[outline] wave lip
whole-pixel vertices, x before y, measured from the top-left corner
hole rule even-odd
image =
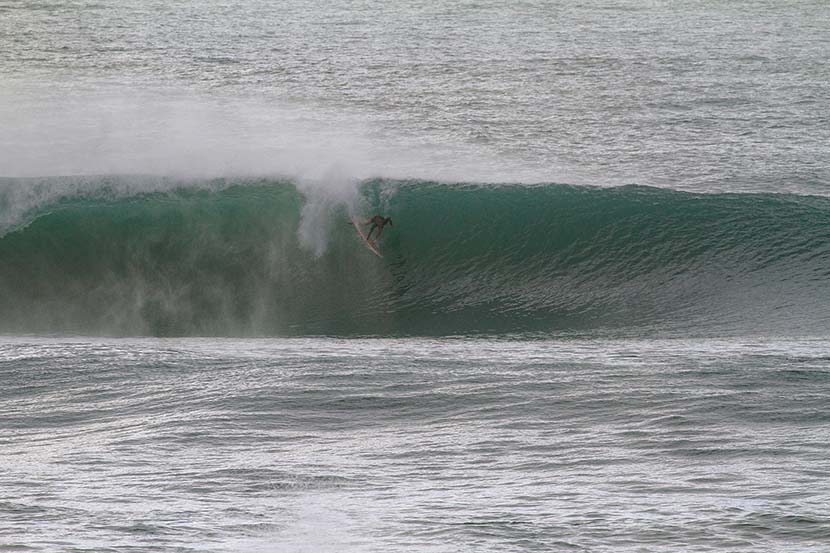
[[[361,184],[358,212],[362,214],[381,212],[392,217],[396,226],[384,235],[382,261],[364,249],[347,220],[354,206],[338,200],[319,204],[293,182],[271,180],[158,190],[132,195],[79,195],[40,205],[0,238],[0,331],[8,333],[59,333],[147,335],[272,335],[327,334],[435,335],[518,332],[591,332],[681,334],[812,334],[830,331],[830,200],[818,197],[762,194],[693,194],[636,186],[605,189],[552,184],[525,186],[374,180]],[[308,245],[308,229],[316,230],[316,247]]]

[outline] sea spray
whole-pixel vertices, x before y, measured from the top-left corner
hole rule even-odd
[[[297,181],[297,189],[304,195],[304,200],[298,232],[300,244],[314,253],[317,258],[326,252],[331,234],[342,231],[342,225],[335,230],[333,226],[339,223],[348,223],[350,218],[359,218],[361,210],[358,179],[350,176],[349,168],[343,163],[336,163],[326,168],[321,174],[307,175]],[[342,216],[345,211],[349,218]],[[339,213],[341,219],[337,219]]]
[[[767,194],[693,194],[643,187],[599,188],[558,185],[491,185],[382,180],[355,181],[345,169],[300,181],[283,180],[221,181],[133,195],[83,194],[37,205],[0,239],[0,329],[6,332],[53,332],[155,335],[415,334],[606,331],[629,333],[660,328],[663,333],[809,332],[830,328],[827,299],[830,295],[830,199]],[[393,217],[395,224],[381,240],[382,261],[367,251],[348,222],[350,216],[365,217],[377,211]]]

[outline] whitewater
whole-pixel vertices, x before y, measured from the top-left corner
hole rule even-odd
[[[0,0],[0,470],[0,551],[272,552],[327,551],[825,551],[830,540],[828,438],[830,377],[830,12],[824,2],[581,2],[318,2],[4,1]],[[379,243],[383,259],[368,251],[349,220],[377,214],[393,218]]]

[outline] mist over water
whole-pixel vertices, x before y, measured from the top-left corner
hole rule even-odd
[[[356,551],[825,552],[830,539],[827,511],[830,288],[830,13],[824,0],[679,3],[645,0],[422,2],[66,0],[42,2],[0,0],[0,490],[0,550],[189,552]],[[349,221],[378,213],[395,220],[379,242],[382,259],[367,250]]]
[[[593,332],[712,335],[805,332],[813,335],[827,331],[830,204],[826,198],[764,194],[694,194],[643,187],[598,188],[561,185],[470,184],[378,179],[360,182],[329,177],[321,189],[320,181],[226,180],[198,181],[192,186],[150,179],[157,191],[125,197],[106,193],[112,178],[98,182],[99,195],[71,197],[42,207],[0,239],[0,254],[6,261],[0,269],[0,327],[7,332],[60,332],[114,335],[411,335],[474,334],[501,332]],[[385,257],[379,260],[366,249],[348,220],[382,212],[398,223],[379,241]]]
[[[825,62],[828,16],[821,3],[756,2],[750,8],[634,1],[612,6],[596,3],[556,6],[543,2],[489,2],[466,7],[444,4],[351,2],[348,7],[312,0],[293,0],[276,6],[251,0],[230,10],[223,2],[209,1],[196,5],[77,1],[27,7],[18,3],[3,3],[0,29],[7,39],[0,107],[0,176],[51,176],[68,174],[185,173],[207,176],[325,173],[333,164],[349,166],[356,178],[383,177],[482,182],[562,182],[572,184],[634,184],[706,191],[826,193],[828,182],[828,70]]]
[[[342,179],[358,180],[376,176],[497,182],[535,182],[553,179],[552,169],[528,167],[518,159],[492,159],[491,153],[474,145],[413,142],[405,137],[385,137],[367,115],[357,110],[310,105],[277,97],[253,98],[192,92],[131,90],[108,83],[101,89],[84,86],[57,95],[36,85],[12,84],[4,89],[4,126],[10,131],[4,134],[0,162],[3,177],[26,177],[96,175],[151,175],[184,178],[287,176],[337,189]],[[41,127],[30,123],[37,118],[49,122]]]

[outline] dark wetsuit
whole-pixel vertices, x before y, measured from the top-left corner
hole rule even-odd
[[[377,229],[377,234],[375,238],[379,239],[383,231],[384,226],[388,223],[392,226],[392,221],[390,217],[385,218],[377,214],[365,223],[366,225],[370,224],[372,225],[367,235],[367,240],[371,240],[372,233]]]

